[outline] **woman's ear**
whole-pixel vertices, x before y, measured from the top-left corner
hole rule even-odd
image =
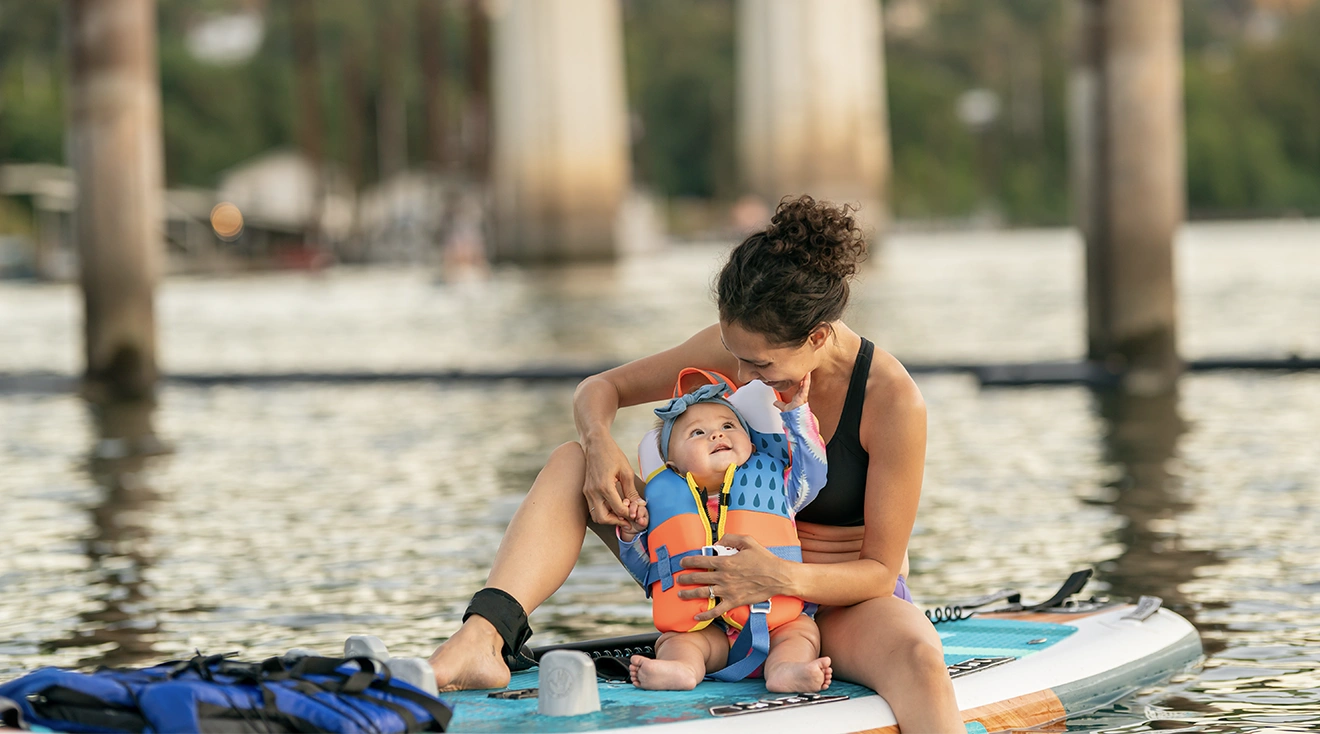
[[[831,324],[827,323],[821,323],[810,332],[808,336],[808,343],[812,346],[813,350],[817,350],[824,346],[827,340],[833,333],[833,328]]]

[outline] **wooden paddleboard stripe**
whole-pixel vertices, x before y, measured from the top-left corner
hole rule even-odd
[[[963,711],[962,715],[966,725],[978,724],[988,732],[996,732],[1017,728],[1045,726],[1065,718],[1066,712],[1062,703],[1052,691],[1040,691]],[[898,734],[899,730],[896,724],[884,727],[861,730],[852,734]],[[974,726],[969,731],[977,730]]]

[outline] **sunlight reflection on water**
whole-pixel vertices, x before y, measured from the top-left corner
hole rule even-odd
[[[92,456],[98,425],[73,395],[0,394],[0,500],[4,506],[0,569],[0,680],[36,666],[145,662],[205,649],[259,658],[297,645],[332,652],[349,633],[379,633],[396,654],[423,655],[454,630],[469,596],[482,582],[503,528],[551,448],[573,437],[570,383],[491,383],[166,387],[152,421],[174,452],[132,463]],[[913,589],[922,605],[943,603],[1011,584],[1028,599],[1043,598],[1073,569],[1095,565],[1091,592],[1126,597],[1155,593],[1199,627],[1209,656],[1203,669],[1070,724],[1072,729],[1126,731],[1183,726],[1215,731],[1304,730],[1320,726],[1320,624],[1320,527],[1314,502],[1320,475],[1320,374],[1189,374],[1174,399],[1105,399],[1077,387],[981,391],[968,376],[920,375],[930,414],[930,444],[922,508],[912,541]],[[441,285],[419,272],[340,270],[317,277],[284,274],[168,282],[161,293],[162,357],[168,371],[502,369],[525,364],[602,364],[666,347],[715,318],[707,287],[721,247],[684,247],[642,260],[541,274],[505,270],[488,283]],[[863,275],[849,322],[910,363],[1075,358],[1082,350],[1080,249],[1066,232],[900,236]],[[1320,229],[1313,224],[1193,227],[1179,254],[1185,355],[1320,353]],[[606,550],[590,538],[568,583],[532,617],[539,643],[640,631],[648,626],[649,606]],[[0,284],[0,312],[23,315],[0,324],[0,371],[76,369],[76,302],[69,287]],[[628,447],[650,426],[649,410],[623,410],[613,432]]]

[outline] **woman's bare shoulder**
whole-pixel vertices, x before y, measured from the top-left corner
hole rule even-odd
[[[874,354],[867,385],[866,398],[863,411],[864,422],[870,426],[885,426],[900,428],[909,425],[911,421],[919,421],[924,426],[926,411],[924,400],[916,383],[901,362],[890,353],[877,348]]]

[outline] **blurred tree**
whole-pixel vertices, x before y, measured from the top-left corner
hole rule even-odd
[[[628,92],[632,113],[636,177],[662,195],[729,198],[735,195],[735,152],[732,138],[734,101],[734,0],[630,0],[625,3],[625,51]]]
[[[66,63],[61,43],[63,12],[61,3],[0,2],[0,161],[54,162],[63,160],[63,96]]]

